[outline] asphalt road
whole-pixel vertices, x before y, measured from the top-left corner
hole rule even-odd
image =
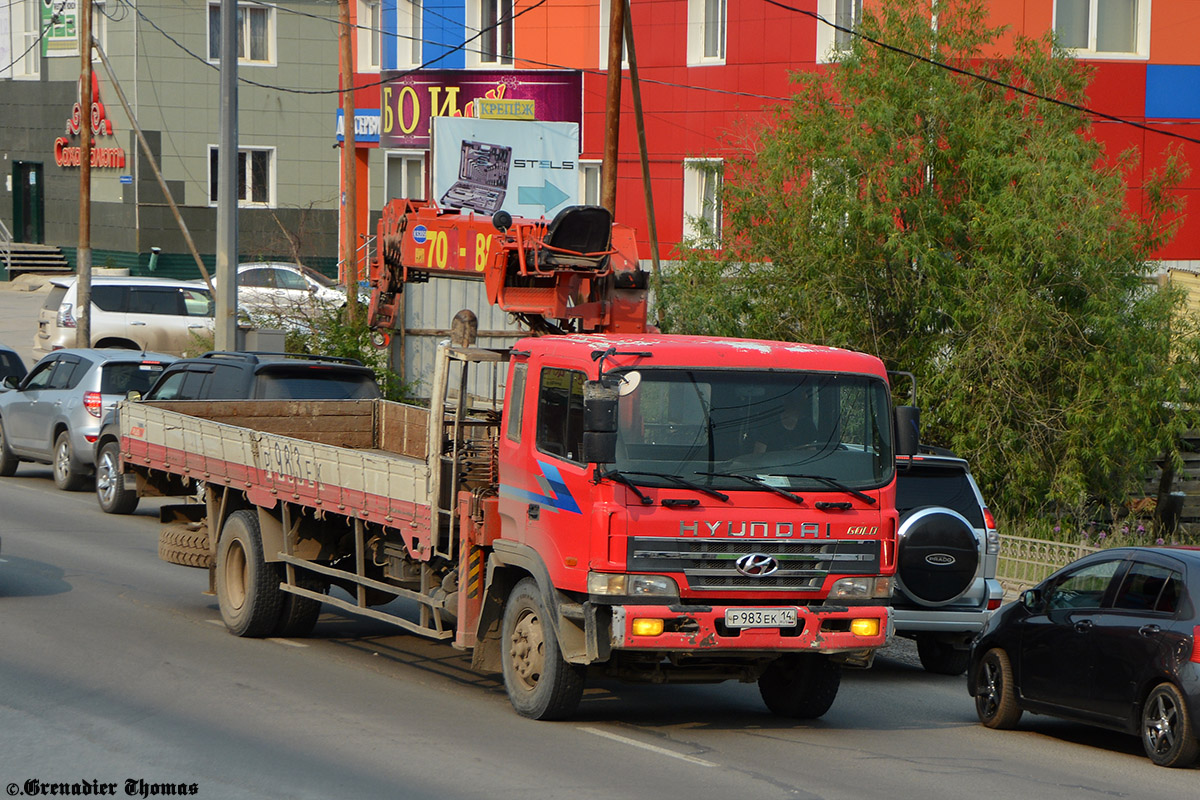
[[[893,647],[868,671],[847,673],[838,699],[824,719],[796,725],[767,713],[752,685],[646,687],[591,683],[577,718],[565,723],[534,723],[514,715],[495,676],[472,673],[467,657],[452,648],[326,608],[311,639],[244,641],[225,632],[204,572],[158,561],[155,504],[149,501],[133,518],[103,515],[91,493],[57,492],[45,467],[22,464],[15,476],[0,481],[0,783],[25,793],[27,782],[115,784],[116,797],[152,784],[195,786],[197,797],[220,798],[697,798],[1009,798],[1186,797],[1195,792],[1196,772],[1157,769],[1143,757],[1135,738],[1031,716],[1017,732],[993,732],[978,725],[963,679],[926,675],[904,645]]]

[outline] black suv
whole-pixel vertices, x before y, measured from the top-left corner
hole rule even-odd
[[[381,395],[372,370],[355,359],[276,353],[215,351],[196,358],[177,360],[170,365],[141,399],[148,401],[186,400],[310,400],[375,399]],[[96,492],[101,509],[107,513],[129,514],[137,507],[139,496],[135,488],[126,486],[119,458],[119,407],[104,418],[96,444]]]
[[[897,458],[896,506],[900,514],[896,582],[892,600],[895,629],[899,635],[916,640],[921,664],[930,672],[957,676],[967,668],[970,642],[1003,600],[1003,588],[996,579],[999,548],[998,529],[970,472],[967,462],[940,448],[922,447],[918,456]]]

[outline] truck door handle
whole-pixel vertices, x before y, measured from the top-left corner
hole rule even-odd
[[[146,324],[144,321],[132,321],[130,326],[146,326],[147,322]]]
[[[1094,626],[1093,620],[1080,620],[1074,624],[1074,629],[1080,633],[1088,633]]]

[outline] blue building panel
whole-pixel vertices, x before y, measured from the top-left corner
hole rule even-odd
[[[1145,118],[1150,119],[1200,119],[1200,65],[1183,65],[1149,64],[1146,69]]]
[[[466,3],[461,0],[454,2],[445,2],[441,0],[426,0],[423,8],[424,42],[424,64],[430,68],[443,69],[461,69],[466,67],[466,54],[462,44],[469,37],[466,28]]]

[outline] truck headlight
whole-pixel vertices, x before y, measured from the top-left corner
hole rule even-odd
[[[589,594],[603,596],[644,597],[678,597],[679,591],[676,582],[669,577],[654,575],[628,574],[617,574],[589,572],[587,586]]]
[[[852,600],[860,600],[890,598],[892,594],[892,579],[888,577],[856,577],[840,579],[833,584],[830,591],[829,599]]]

